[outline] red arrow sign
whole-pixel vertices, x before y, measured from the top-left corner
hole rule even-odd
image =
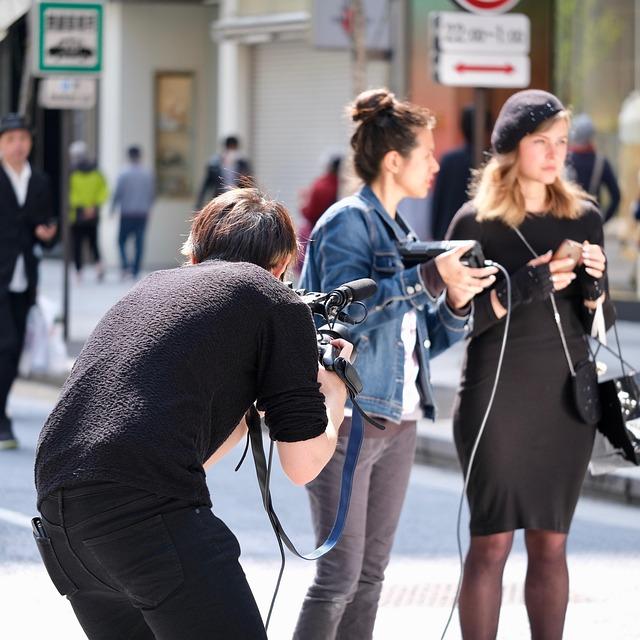
[[[510,74],[514,72],[515,68],[511,64],[499,65],[471,65],[460,63],[455,66],[455,70],[460,73],[469,72],[493,72]]]

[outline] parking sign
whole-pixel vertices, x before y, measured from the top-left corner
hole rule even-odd
[[[53,74],[72,74],[95,75],[101,73],[102,61],[102,39],[103,7],[101,2],[62,2],[41,0],[35,7],[35,26],[34,30],[36,49],[34,57],[34,74],[41,76]]]

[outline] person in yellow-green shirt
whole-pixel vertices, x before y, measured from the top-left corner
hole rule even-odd
[[[83,255],[84,245],[88,244],[89,250],[96,267],[97,280],[103,280],[104,272],[97,240],[100,206],[107,201],[109,194],[107,183],[101,172],[97,169],[94,161],[89,157],[86,142],[78,140],[72,143],[69,148],[71,163],[71,168],[69,191],[69,214],[74,260],[77,275],[80,280],[83,264]]]

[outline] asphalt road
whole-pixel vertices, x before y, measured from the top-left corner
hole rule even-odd
[[[57,594],[41,564],[31,537],[29,519],[34,514],[33,457],[38,432],[55,399],[55,390],[23,382],[18,384],[11,403],[21,449],[0,453],[0,637],[5,640],[46,638],[70,640],[85,638],[66,601]],[[456,585],[459,570],[455,537],[455,518],[461,483],[457,472],[416,465],[414,471],[382,597],[375,635],[376,640],[401,638],[405,640],[440,638]],[[640,508],[583,498],[579,504],[570,540],[571,600],[564,637],[568,639],[613,638],[620,640],[640,638],[637,616],[640,588]],[[237,474],[232,470],[241,453],[237,449],[208,474],[215,510],[237,534],[243,549],[242,561],[262,612],[266,612],[277,575],[279,556],[273,536],[261,506],[250,459]],[[529,638],[521,587],[527,565],[520,537],[505,570],[504,599],[499,639],[516,640]],[[313,564],[289,557],[269,636],[275,640],[290,638],[298,610],[313,571]],[[312,542],[305,491],[290,484],[277,472],[273,480],[273,491],[278,512],[285,527],[302,549],[310,549]],[[455,623],[446,638],[460,638]]]

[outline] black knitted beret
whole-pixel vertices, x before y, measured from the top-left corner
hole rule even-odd
[[[491,143],[494,150],[498,153],[508,153],[516,148],[520,140],[537,129],[541,123],[565,109],[559,99],[552,94],[542,90],[523,90],[510,96],[502,107],[495,123],[491,137]]]

